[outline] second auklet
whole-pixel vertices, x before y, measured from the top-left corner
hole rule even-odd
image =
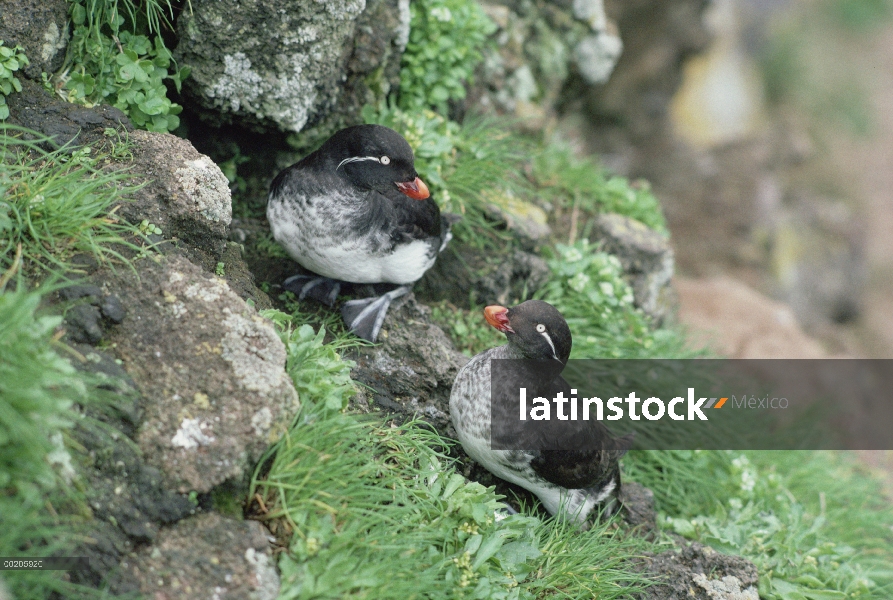
[[[496,476],[522,487],[536,495],[550,514],[562,514],[574,522],[582,525],[596,508],[609,515],[618,507],[621,482],[618,460],[627,450],[632,438],[616,438],[598,421],[560,421],[548,422],[518,421],[517,408],[511,409],[511,416],[494,411],[492,418],[515,418],[512,449],[494,449],[491,440],[491,362],[495,359],[519,359],[512,363],[524,371],[514,371],[513,381],[527,381],[527,385],[536,386],[541,383],[541,392],[563,391],[569,397],[571,388],[560,375],[567,363],[572,347],[571,332],[563,316],[550,304],[537,300],[529,300],[511,308],[488,306],[484,311],[486,322],[506,335],[508,343],[476,355],[458,373],[450,397],[451,418],[461,444],[468,455]],[[557,447],[545,442],[559,442]],[[545,376],[545,381],[532,381]]]
[[[342,315],[351,330],[364,339],[375,342],[391,301],[409,292],[409,287],[429,269],[451,238],[450,226],[460,218],[455,215],[442,214],[415,169],[413,151],[405,139],[393,129],[377,125],[359,125],[338,131],[317,150],[278,174],[271,184],[267,207],[267,217],[274,237],[297,263],[316,275],[298,275],[285,280],[284,288],[299,294],[300,299],[309,296],[333,306],[344,282],[356,284],[394,284],[399,286],[380,296],[348,301],[342,306]]]

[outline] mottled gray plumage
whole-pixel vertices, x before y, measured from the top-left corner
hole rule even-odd
[[[532,432],[525,432],[520,424],[518,450],[494,450],[490,442],[491,408],[491,361],[499,359],[535,359],[559,362],[551,371],[557,376],[556,383],[567,385],[559,375],[569,357],[571,345],[570,332],[564,319],[552,306],[540,301],[529,301],[510,309],[487,307],[487,321],[507,334],[508,343],[476,355],[457,375],[450,398],[451,418],[462,446],[469,455],[496,476],[525,488],[538,496],[545,508],[552,514],[562,513],[575,522],[584,523],[594,508],[601,506],[608,514],[615,509],[620,489],[620,476],[618,460],[624,451],[599,423],[561,423],[561,427],[577,429],[559,429],[556,424],[555,435],[565,435],[572,440],[576,437],[592,439],[592,434],[604,442],[604,450],[536,450]],[[522,439],[529,434],[531,442],[528,447]]]

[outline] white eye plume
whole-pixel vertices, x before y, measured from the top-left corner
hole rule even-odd
[[[386,165],[390,163],[390,158],[386,156],[380,157],[382,158],[371,156],[365,156],[363,157],[353,157],[347,158],[341,161],[336,168],[336,171],[341,167],[346,164],[357,162],[366,161],[372,161],[381,163]]]
[[[536,324],[536,331],[542,335],[548,343],[550,348],[552,352],[552,358],[556,360],[560,360],[557,355],[554,343],[549,335],[546,331],[546,326],[543,324]]]

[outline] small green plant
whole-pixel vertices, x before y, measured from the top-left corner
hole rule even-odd
[[[41,148],[51,140],[35,132],[30,132],[31,141],[14,136],[26,130],[8,127],[0,131],[0,249],[0,269],[10,268],[18,247],[27,267],[61,275],[68,269],[67,259],[76,252],[90,253],[101,262],[107,263],[114,259],[127,263],[115,246],[124,245],[136,250],[140,249],[127,239],[141,234],[136,227],[119,220],[109,212],[113,204],[140,187],[126,184],[129,177],[126,173],[102,169],[108,164],[108,156],[87,146],[71,152],[65,148],[50,152]]]
[[[350,377],[350,370],[356,365],[351,361],[342,359],[337,350],[341,345],[324,343],[326,332],[324,327],[319,327],[318,333],[308,324],[297,325],[293,316],[278,310],[267,310],[260,313],[274,322],[286,347],[288,357],[286,366],[286,370],[292,378],[301,400],[312,399],[327,409],[340,410],[346,408],[350,397],[356,393],[355,387]]]
[[[633,292],[624,279],[621,264],[615,256],[599,251],[585,239],[570,246],[558,244],[549,262],[553,275],[536,296],[554,305],[565,317],[574,335],[572,358],[643,358],[649,355],[656,333],[651,331],[647,317],[633,305]]]
[[[603,167],[591,159],[576,158],[570,149],[559,145],[549,144],[542,148],[533,161],[533,174],[538,192],[546,195],[558,206],[564,209],[576,209],[592,215],[602,212],[618,213],[633,218],[662,233],[667,234],[666,225],[659,202],[652,193],[647,182],[643,180],[630,183],[626,178],[608,175]]]
[[[411,24],[409,40],[402,58],[399,105],[402,109],[414,111],[435,107],[442,115],[447,114],[447,101],[464,98],[466,94],[465,84],[472,76],[476,67],[483,58],[482,51],[489,35],[497,28],[476,2],[465,0],[421,0],[410,3]]]
[[[893,586],[893,575],[888,566],[893,563],[893,517],[879,479],[869,474],[850,453],[821,451],[695,451],[632,451],[623,459],[626,478],[646,485],[654,491],[661,526],[689,538],[699,540],[727,553],[741,554],[756,564],[760,575],[760,597],[774,600],[887,599]]]
[[[468,310],[459,309],[445,301],[431,305],[433,321],[439,325],[451,338],[461,352],[467,356],[471,357],[485,350],[505,343],[505,336],[488,325],[484,319],[482,307],[478,309]]]
[[[167,132],[177,128],[182,107],[168,100],[165,81],[170,81],[179,93],[182,80],[189,75],[189,67],[177,68],[160,35],[161,24],[168,22],[165,13],[155,1],[146,2],[145,7],[139,10],[132,4],[123,1],[128,18],[121,14],[117,0],[77,0],[71,4],[71,17],[74,29],[69,47],[65,80],[66,99],[89,106],[101,103],[110,104],[125,112],[136,126],[153,131]],[[147,35],[137,34],[137,23],[141,24]]]
[[[6,103],[6,96],[10,95],[13,91],[20,92],[22,88],[20,80],[15,76],[15,72],[19,70],[22,66],[29,64],[28,60],[20,46],[12,48],[5,46],[3,40],[0,40],[0,120],[6,119],[9,115],[9,109]]]

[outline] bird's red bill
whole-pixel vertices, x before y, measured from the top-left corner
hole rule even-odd
[[[490,306],[487,306],[484,310],[485,319],[491,326],[502,332],[510,332],[514,333],[513,329],[509,326],[509,319],[507,315],[508,309],[498,305],[494,305]]]
[[[428,188],[424,182],[420,178],[416,177],[414,181],[410,182],[396,182],[396,185],[401,192],[413,199],[419,200],[423,200],[429,197],[430,193]]]

